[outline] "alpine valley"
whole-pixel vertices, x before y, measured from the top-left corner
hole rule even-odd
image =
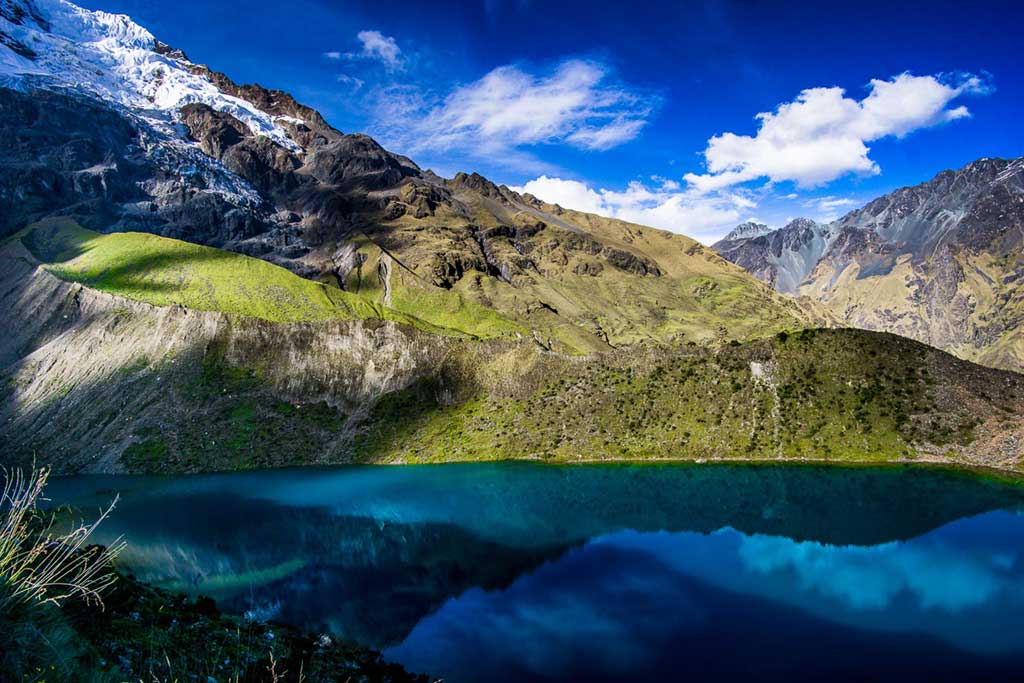
[[[712,250],[682,235],[561,208],[470,173],[444,179],[360,134],[344,134],[287,93],[235,82],[160,41],[126,17],[84,10],[61,0],[0,0],[0,307],[5,333],[0,340],[0,448],[5,464],[47,462],[61,472],[187,472],[319,463],[534,459],[568,462],[621,459],[915,461],[984,465],[1018,472],[1024,465],[1024,398],[1021,271],[1024,218],[1024,161],[985,160],[882,198],[826,227],[802,219],[777,232],[747,224]]]

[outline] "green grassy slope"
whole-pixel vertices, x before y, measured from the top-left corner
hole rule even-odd
[[[109,449],[109,457],[130,471],[171,472],[341,462],[413,462],[526,458],[567,462],[600,459],[815,459],[875,462],[916,459],[1020,469],[1021,455],[1015,445],[1024,435],[1024,377],[975,366],[901,337],[853,330],[811,330],[707,346],[696,341],[644,344],[585,356],[543,352],[524,329],[484,305],[460,296],[463,281],[450,290],[425,285],[369,241],[361,271],[349,276],[345,290],[305,280],[263,261],[133,232],[101,236],[68,223],[48,222],[21,233],[18,257],[6,250],[11,267],[1,299],[20,312],[35,264],[23,255],[30,253],[59,277],[150,303],[176,304],[246,315],[199,328],[189,315],[170,316],[167,339],[150,341],[154,311],[136,311],[138,320],[122,320],[116,302],[101,303],[81,325],[57,296],[44,298],[54,311],[32,310],[46,321],[47,331],[17,343],[23,361],[11,366],[0,393],[11,427],[7,446],[16,458],[55,454],[77,466],[98,457],[81,449]],[[722,284],[727,273],[695,292],[728,309],[757,304]],[[347,331],[316,320],[368,317]],[[379,317],[411,322],[381,337]],[[25,356],[36,342],[51,344],[45,358]],[[477,336],[445,334],[457,326],[477,332]],[[281,320],[312,320],[308,326],[280,325]],[[333,343],[309,344],[321,334]]]
[[[432,333],[488,338],[523,331],[495,312],[442,290],[402,286],[398,277],[390,306],[384,304],[380,281],[374,274],[359,293],[347,292],[329,284],[307,280],[269,262],[239,254],[145,233],[130,232],[103,234],[85,229],[69,219],[55,218],[31,226],[19,235],[22,244],[55,276],[109,293],[159,306],[180,305],[193,309],[245,315],[275,322],[295,322],[376,318],[408,324]]]
[[[163,407],[160,429],[136,430],[141,439],[124,453],[121,461],[132,471],[163,472],[202,469],[243,469],[297,464],[358,461],[400,463],[527,459],[566,462],[601,460],[812,460],[872,463],[915,460],[1020,469],[1019,457],[994,444],[1022,431],[1019,415],[1024,408],[1024,379],[966,363],[906,339],[856,330],[812,330],[713,350],[695,346],[635,349],[633,354],[604,354],[578,358],[540,352],[529,344],[457,342],[445,361],[404,389],[383,395],[366,413],[344,414],[324,404],[295,407],[281,400],[253,372],[229,368],[212,356],[201,374],[187,369],[168,384],[189,401]]]
[[[464,335],[481,339],[503,337],[526,338],[573,353],[611,350],[613,344],[684,339],[707,343],[759,337],[802,326],[799,309],[736,268],[680,237],[658,256],[667,273],[662,277],[641,277],[607,267],[600,278],[549,271],[544,278],[520,278],[515,286],[478,273],[461,278],[450,290],[433,285],[366,237],[354,239],[361,265],[348,274],[342,290],[327,278],[313,282],[261,259],[145,233],[130,232],[103,234],[84,229],[70,219],[54,218],[29,227],[19,235],[22,244],[52,275],[102,291],[159,306],[178,305],[193,309],[245,315],[275,322],[298,322],[376,318],[408,324],[432,333]],[[636,229],[634,246],[655,239]]]
[[[989,430],[1016,429],[1022,400],[1020,379],[1005,387],[994,386],[981,398],[979,388],[992,380],[971,377],[971,366],[900,337],[854,330],[808,330],[792,335],[782,334],[769,341],[726,346],[716,352],[691,347],[640,353],[630,358],[600,356],[583,363],[564,363],[514,352],[487,362],[479,359],[485,374],[520,377],[522,390],[510,393],[475,391],[442,406],[433,398],[439,393],[430,380],[385,397],[374,407],[362,436],[355,443],[355,458],[368,461],[391,460],[404,462],[535,458],[563,461],[614,459],[803,459],[875,462],[917,458],[926,450],[953,461],[977,440],[976,427],[989,420]]]
[[[362,265],[348,274],[345,284],[346,291],[381,306],[409,315],[441,328],[465,330],[480,338],[488,338],[528,334],[528,329],[496,311],[454,291],[443,289],[430,285],[388,256],[374,243],[364,236],[357,236],[350,241],[362,261]],[[382,271],[382,260],[388,264]]]
[[[22,234],[21,242],[49,271],[62,279],[81,283],[95,289],[159,306],[182,305],[192,309],[242,314],[277,322],[388,317],[388,311],[363,299],[328,286],[301,278],[283,268],[258,259],[150,234],[133,232],[102,234],[87,230],[66,219],[54,219],[36,225]]]

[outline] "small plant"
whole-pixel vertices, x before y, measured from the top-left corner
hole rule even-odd
[[[103,607],[101,593],[112,584],[116,577],[111,568],[111,564],[125,545],[120,538],[105,548],[90,546],[88,541],[98,526],[113,510],[116,500],[90,525],[79,524],[67,532],[58,532],[55,513],[44,514],[37,508],[50,473],[49,468],[43,467],[25,473],[20,469],[3,470],[4,481],[0,499],[0,613],[8,613],[21,606],[35,604],[51,604],[59,606],[68,598],[80,598],[90,605]]]

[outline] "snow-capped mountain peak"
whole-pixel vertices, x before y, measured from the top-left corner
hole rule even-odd
[[[770,233],[773,230],[765,224],[749,221],[738,225],[724,237],[722,241],[732,241],[756,238]]]
[[[230,114],[242,122],[256,135],[264,135],[294,152],[300,149],[274,118],[245,100],[223,93],[180,54],[157,54],[155,36],[126,16],[84,9],[64,0],[0,0],[0,85],[19,89],[64,87],[87,91],[108,102],[114,102],[135,111],[153,124],[171,126],[179,121],[179,110],[187,104],[200,103]]]

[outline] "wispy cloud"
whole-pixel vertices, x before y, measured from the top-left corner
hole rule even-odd
[[[706,243],[714,242],[737,224],[749,216],[749,212],[757,207],[757,200],[749,193],[738,191],[706,194],[680,189],[678,182],[658,177],[654,179],[659,185],[652,187],[636,181],[629,183],[624,191],[596,189],[583,182],[546,176],[542,176],[511,189],[531,194],[545,201],[570,208],[682,233]]]
[[[533,73],[512,65],[495,68],[480,79],[433,97],[425,90],[410,91],[408,87],[398,94],[398,107],[394,106],[395,91],[392,87],[379,92],[376,126],[399,147],[410,153],[433,152],[457,153],[484,159],[529,160],[532,156],[523,149],[539,145],[560,144],[586,150],[606,150],[634,139],[639,135],[657,101],[655,97],[643,95],[624,85],[613,81],[608,67],[598,62],[572,59],[561,63],[549,72]],[[409,107],[411,95],[419,98],[419,107]]]
[[[842,214],[862,204],[860,200],[849,197],[841,197],[833,195],[825,195],[805,199],[799,203],[806,209],[806,214],[820,222],[830,222],[836,219]]]
[[[347,85],[350,87],[352,92],[358,92],[364,86],[364,81],[359,78],[345,74],[339,74],[336,79],[339,83]]]
[[[402,50],[393,37],[387,36],[376,30],[364,30],[357,33],[356,40],[362,47],[359,51],[344,52],[336,50],[324,52],[322,56],[326,59],[336,61],[371,61],[380,63],[391,72],[402,69],[404,65]]]
[[[831,196],[816,198],[811,204],[815,206],[820,210],[831,210],[856,205],[857,201],[850,198],[839,198]]]
[[[970,74],[919,76],[903,73],[891,79],[870,81],[867,95],[859,101],[846,96],[843,88],[822,87],[803,90],[794,101],[780,104],[775,111],[758,114],[759,130],[755,136],[724,133],[711,138],[704,153],[707,174],[687,174],[686,179],[695,189],[710,191],[762,178],[775,182],[792,181],[803,187],[818,186],[849,173],[872,175],[880,173],[878,165],[870,158],[867,143],[886,137],[901,138],[916,130],[970,117],[968,109],[962,105],[949,108],[950,102],[964,95],[981,95],[991,91],[991,86],[980,78]]]
[[[390,69],[398,69],[402,66],[401,50],[396,41],[393,37],[387,36],[376,30],[364,30],[357,33],[357,38],[362,44],[362,50],[358,55],[366,58],[378,60]]]

